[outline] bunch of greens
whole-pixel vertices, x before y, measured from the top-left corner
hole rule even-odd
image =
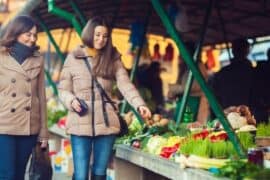
[[[252,134],[248,132],[239,132],[237,135],[243,147],[247,152],[248,148],[255,147],[254,139]]]
[[[189,154],[197,155],[203,157],[210,157],[211,153],[209,147],[209,146],[211,142],[210,141],[206,139],[204,140],[200,139],[196,140],[190,136],[186,140],[181,146],[178,152],[179,153],[186,155],[191,155]]]
[[[47,124],[48,122],[48,127],[50,127],[58,122],[59,119],[67,115],[67,110],[55,110],[48,108],[47,111],[47,117],[48,119]]]
[[[226,141],[226,147],[227,157],[229,158],[233,158],[238,157],[237,151],[235,149],[233,145],[229,140],[227,143]]]
[[[169,120],[168,126],[168,130],[174,134],[174,135],[179,136],[186,136],[190,134],[191,133],[189,129],[188,129],[186,124],[183,123],[178,125],[177,127],[177,123],[176,125],[175,121],[171,120],[170,122]]]
[[[264,180],[269,179],[270,175],[270,169],[264,169],[254,164],[250,163],[245,160],[235,159],[237,160],[232,160],[226,163],[226,165],[219,169],[218,173],[216,175],[220,177],[226,177],[233,180],[251,179],[256,180],[254,179]]]
[[[185,142],[181,144],[181,146],[178,151],[178,153],[185,155],[189,155],[193,150],[196,145],[196,141],[192,138],[190,137],[188,138],[187,138]]]
[[[211,151],[211,157],[216,158],[221,158],[219,159],[226,158],[228,157],[228,153],[227,144],[229,144],[225,141],[219,141],[215,142],[211,144],[210,143]]]
[[[227,141],[222,141],[212,142],[208,139],[207,138],[203,140],[201,139],[195,139],[191,137],[188,137],[183,144],[181,144],[180,148],[178,152],[178,153],[186,155],[191,155],[191,154],[203,157],[214,158],[226,158],[238,156],[231,142]]]
[[[261,136],[261,137],[270,136],[270,124],[266,124],[262,123],[258,125],[257,128],[256,136],[258,137]]]
[[[210,147],[212,143],[211,142],[209,139],[203,139],[205,140],[199,139],[201,140],[197,140],[197,146],[195,146],[192,152],[193,152],[192,154],[203,157],[210,157],[211,155],[211,149]]]

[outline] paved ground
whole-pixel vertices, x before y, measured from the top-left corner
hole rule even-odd
[[[72,180],[72,177],[67,175],[66,173],[54,173],[53,178],[53,180]]]
[[[65,173],[54,173],[53,176],[53,180],[72,180],[72,177],[69,176]],[[28,175],[28,173],[26,173],[25,178],[25,180],[29,180]]]

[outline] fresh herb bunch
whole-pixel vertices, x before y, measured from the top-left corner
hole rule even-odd
[[[255,147],[254,139],[252,134],[248,132],[239,132],[237,135],[243,147],[247,152],[248,148]]]
[[[227,140],[226,145],[227,158],[233,158],[238,157],[238,155],[233,145],[229,140],[228,142]]]
[[[210,149],[211,144],[210,140],[206,139],[202,140],[197,140],[197,145],[195,145],[192,152],[193,152],[192,154],[203,157],[210,157],[211,155],[211,147]]]
[[[232,160],[227,163],[226,164],[226,165],[219,169],[219,172],[215,175],[219,176],[226,177],[233,180],[241,180],[245,178],[250,177],[261,170],[262,169],[258,166],[254,164],[252,164],[246,161],[247,160],[235,159],[237,160]]]
[[[256,136],[259,137],[260,136],[265,137],[266,136],[270,136],[270,124],[266,124],[262,123],[258,125],[257,128]]]
[[[212,153],[211,157],[214,158],[218,158],[223,159],[221,158],[226,158],[228,157],[227,148],[227,142],[225,141],[218,141],[211,144],[211,153],[212,151],[211,155]]]
[[[57,123],[59,119],[67,115],[67,110],[53,110],[48,108],[47,110],[47,114],[48,122],[47,120],[48,126],[49,127],[50,127],[56,123]]]
[[[182,144],[181,145],[181,146],[178,151],[178,153],[185,155],[188,155],[192,153],[194,148],[198,145],[197,144],[196,140],[195,140],[190,136],[188,137],[187,137],[186,141]]]

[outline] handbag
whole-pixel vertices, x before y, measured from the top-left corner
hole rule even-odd
[[[33,148],[29,168],[29,180],[52,180],[53,171],[51,166],[51,162],[48,151],[48,148],[44,149],[41,148],[39,143]]]
[[[105,101],[111,104],[111,105],[116,113],[118,117],[120,128],[120,130],[118,134],[116,135],[119,137],[123,136],[127,134],[128,134],[128,126],[126,122],[120,114],[120,113],[114,103],[111,99],[107,94],[105,90],[103,89],[101,85],[95,77],[95,76],[92,75],[92,72],[90,64],[87,57],[83,58],[83,59],[86,65],[88,70],[90,73],[92,77],[92,79],[95,84],[99,90],[100,93],[102,98],[102,105],[105,121],[105,123],[108,127],[108,117],[107,112],[105,108]]]

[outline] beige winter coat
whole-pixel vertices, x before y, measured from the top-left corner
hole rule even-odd
[[[95,113],[94,120],[92,120],[91,113],[92,110],[91,105],[91,76],[87,68],[83,59],[77,58],[76,54],[82,54],[86,55],[84,47],[78,47],[77,49],[68,55],[61,73],[61,78],[59,86],[59,92],[60,98],[64,103],[69,110],[67,118],[67,133],[71,134],[91,136],[102,135],[115,134],[119,132],[119,121],[117,116],[111,105],[108,103],[106,103],[106,110],[108,114],[109,123],[109,127],[105,126],[104,119],[102,109],[102,104],[101,97],[98,90],[96,86],[94,88],[95,99],[94,112]],[[119,57],[112,66],[115,65],[116,69],[115,73],[115,77],[117,86],[122,94],[132,106],[136,109],[140,106],[145,104],[139,94],[134,85],[130,82],[129,77]],[[88,114],[81,117],[72,109],[71,104],[72,100],[76,97],[85,100],[88,105],[89,109]],[[113,81],[99,77],[97,79],[102,86],[110,97],[112,91]],[[94,59],[90,61],[90,65]]]
[[[20,65],[12,56],[10,56],[7,49],[1,46],[0,51],[0,134],[17,135],[32,135],[37,134],[42,139],[48,139],[48,134],[46,112],[46,99],[45,95],[44,72],[44,63],[43,59],[37,51],[33,56],[26,59],[23,64]]]

